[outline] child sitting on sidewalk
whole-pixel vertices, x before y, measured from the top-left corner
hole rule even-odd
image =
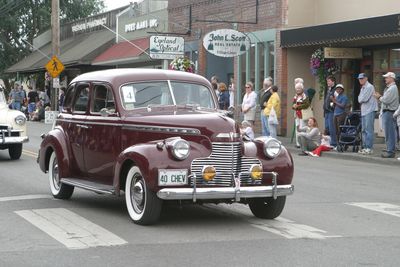
[[[240,132],[243,140],[248,141],[250,141],[254,139],[254,132],[251,126],[251,123],[245,120],[241,123],[241,127]]]
[[[306,152],[311,156],[316,157],[320,157],[323,151],[329,151],[333,148],[330,146],[331,138],[328,134],[327,136],[327,131],[325,130],[324,134],[321,135],[321,145],[319,146],[314,150],[310,152]]]

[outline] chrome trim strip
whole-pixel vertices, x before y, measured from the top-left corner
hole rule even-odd
[[[63,119],[57,119],[57,121],[72,123],[75,123],[80,126],[85,125],[92,125],[109,126],[122,127],[122,129],[130,130],[145,131],[153,131],[158,132],[175,133],[193,135],[199,135],[201,134],[200,130],[193,128],[185,128],[173,127],[157,126],[147,125],[131,124],[133,125],[127,124],[117,123],[97,122],[85,121],[81,120]]]
[[[240,137],[240,134],[239,133],[235,133],[231,132],[233,133],[220,133],[215,137],[220,138],[229,138],[231,139]]]
[[[161,126],[141,125],[123,125],[122,128],[123,129],[129,130],[146,131],[162,132],[169,133],[189,134],[190,135],[199,135],[201,134],[199,130],[194,128],[182,128],[176,127],[176,128]]]
[[[274,190],[273,186],[254,186],[250,187],[240,187],[239,194],[235,187],[201,188],[196,188],[196,191],[192,188],[164,188],[157,192],[157,196],[161,199],[166,200],[192,200],[195,192],[196,196],[196,200],[201,199],[235,199],[235,195],[238,194],[240,198],[253,198],[274,197]],[[294,185],[277,185],[276,188],[275,197],[284,196],[293,194],[294,190]]]

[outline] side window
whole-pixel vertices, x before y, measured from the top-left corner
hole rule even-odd
[[[71,107],[73,99],[75,92],[75,83],[74,85],[70,85],[67,90],[66,90],[64,103],[63,108],[64,111]]]
[[[89,86],[87,85],[81,85],[79,86],[78,86],[76,94],[77,95],[76,98],[74,106],[74,111],[79,112],[85,112],[87,108],[89,97]]]
[[[113,94],[111,90],[110,89],[103,85],[95,85],[94,88],[94,94],[92,106],[91,111],[97,113],[101,111],[102,109],[106,108],[109,112],[114,113],[115,113],[115,104]]]

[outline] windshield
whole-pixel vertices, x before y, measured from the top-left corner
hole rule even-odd
[[[171,82],[171,90],[167,81],[163,81],[161,82],[154,82],[132,83],[121,86],[121,95],[122,103],[125,109],[129,110],[157,105],[192,105],[207,108],[215,108],[211,92],[208,88],[202,85],[179,82]]]

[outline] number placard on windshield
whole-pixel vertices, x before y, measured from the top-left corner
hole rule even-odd
[[[132,86],[124,86],[123,88],[122,86],[122,91],[125,104],[126,103],[135,103],[136,101],[135,97],[136,89]]]

